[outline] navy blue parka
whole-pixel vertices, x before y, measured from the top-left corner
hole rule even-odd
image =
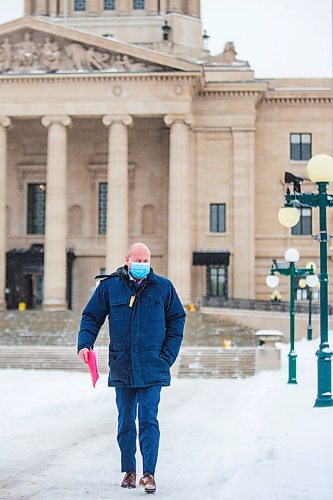
[[[109,316],[109,372],[108,387],[142,387],[159,384],[165,386],[170,385],[170,368],[176,359],[182,342],[186,314],[171,281],[164,277],[154,274],[152,267],[147,277],[139,287],[131,279],[126,265],[102,280],[83,311],[78,338],[78,351],[83,348],[93,348],[99,331],[107,316]]]

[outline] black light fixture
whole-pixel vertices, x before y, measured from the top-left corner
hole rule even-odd
[[[171,29],[171,28],[168,24],[167,20],[165,20],[163,27],[162,25],[163,41],[169,41],[169,37]]]
[[[284,181],[286,184],[293,184],[294,189],[294,193],[301,193],[301,183],[302,183],[304,179],[300,176],[293,174],[289,172],[285,172],[285,176]]]
[[[207,33],[207,32],[208,31],[204,30],[202,38],[203,40],[203,44],[204,50],[208,50],[208,45],[210,37]]]

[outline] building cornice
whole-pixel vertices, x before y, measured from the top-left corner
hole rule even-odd
[[[199,97],[215,97],[219,96],[232,97],[254,97],[256,98],[262,94],[262,92],[255,91],[251,90],[247,90],[243,89],[245,90],[203,90],[198,93]]]
[[[90,74],[90,73],[46,74],[22,74],[0,75],[0,84],[6,84],[47,83],[70,82],[68,83],[82,82],[86,83],[87,82],[124,81],[184,81],[195,82],[197,78],[201,76],[201,73],[183,73],[165,72],[161,73],[158,72],[154,73],[112,73],[108,74],[104,73]]]
[[[333,96],[283,96],[265,96],[262,101],[263,104],[291,104],[295,105],[314,104],[333,104]]]

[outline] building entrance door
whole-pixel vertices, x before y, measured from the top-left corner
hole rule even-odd
[[[7,253],[6,293],[7,309],[17,309],[20,302],[24,302],[27,309],[41,309],[43,301],[44,277],[44,250],[43,245],[33,245],[30,249],[12,250]],[[71,308],[72,284],[72,266],[75,257],[73,251],[67,251],[67,301],[69,309]]]
[[[207,268],[207,289],[206,293],[207,297],[219,297],[224,299],[228,299],[228,291],[227,282],[228,284],[227,275],[227,266],[209,265]]]
[[[43,299],[43,288],[44,278],[43,274],[39,273],[25,273],[24,275],[22,296],[23,300],[26,304],[28,309],[39,309],[42,307]]]

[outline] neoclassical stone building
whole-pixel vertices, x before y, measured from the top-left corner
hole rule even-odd
[[[92,292],[95,274],[112,271],[122,264],[129,244],[135,241],[144,241],[151,247],[153,268],[172,279],[184,303],[200,301],[205,297],[270,298],[264,279],[273,258],[281,258],[288,246],[297,246],[304,260],[318,260],[318,243],[310,236],[318,231],[316,211],[303,210],[300,223],[292,233],[278,224],[277,213],[283,202],[284,173],[287,169],[304,176],[307,159],[315,153],[332,154],[332,82],[328,79],[257,80],[248,62],[238,60],[233,43],[228,42],[219,56],[211,56],[206,47],[207,37],[202,30],[199,0],[26,0],[26,17],[0,26],[0,256],[0,307],[16,308],[21,300],[31,308],[63,309],[69,307],[79,310]],[[305,189],[314,189],[307,181]],[[279,291],[286,293],[286,283]]]

